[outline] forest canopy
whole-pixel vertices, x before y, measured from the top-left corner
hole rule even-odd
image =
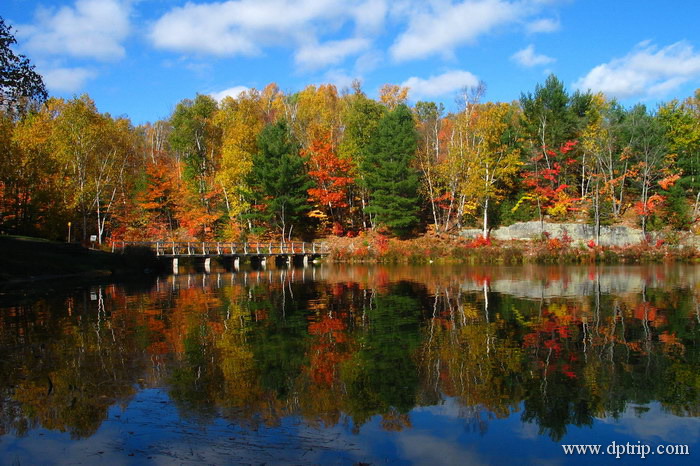
[[[366,96],[359,83],[340,91],[333,85],[310,86],[288,95],[273,84],[218,101],[204,94],[179,102],[168,119],[136,126],[127,118],[101,113],[88,94],[68,99],[48,98],[43,82],[26,57],[12,53],[13,31],[0,21],[1,74],[0,79],[0,232],[66,239],[66,224],[71,222],[79,240],[95,234],[100,244],[114,240],[236,240],[248,238],[308,239],[330,235],[354,235],[367,230],[379,230],[399,237],[456,231],[467,226],[482,228],[485,238],[494,226],[526,220],[555,221],[575,219],[598,225],[626,222],[647,230],[692,228],[700,211],[700,90],[683,101],[673,100],[651,109],[640,104],[627,108],[601,94],[570,92],[554,74],[512,103],[485,102],[485,84],[463,89],[456,98],[460,106],[449,114],[441,103],[420,101],[409,107],[410,89],[385,84],[376,100]]]

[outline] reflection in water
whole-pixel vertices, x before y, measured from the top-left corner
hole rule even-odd
[[[660,426],[667,419],[692,418],[691,432],[700,414],[700,303],[699,298],[700,268],[675,266],[599,268],[573,267],[331,267],[167,276],[159,278],[149,291],[133,291],[118,285],[100,286],[13,305],[0,313],[0,454],[4,438],[18,438],[43,429],[69,433],[75,441],[95,435],[107,420],[120,421],[131,435],[145,425],[130,409],[140,403],[152,410],[176,408],[173,423],[213,427],[223,425],[247,434],[253,460],[275,442],[262,438],[263,432],[285,432],[290,438],[305,439],[317,450],[348,450],[353,437],[360,443],[364,430],[377,438],[393,432],[404,453],[380,448],[381,453],[362,451],[345,459],[384,458],[407,459],[407,440],[425,430],[415,425],[430,414],[432,432],[445,428],[437,413],[441,408],[460,420],[463,431],[487,435],[494,426],[504,436],[499,420],[516,419],[519,426],[536,426],[539,441],[563,441],[572,429],[591,426],[599,444],[606,425],[638,425],[647,416]],[[351,437],[343,446],[334,445],[331,432],[347,432]],[[163,425],[149,434],[166,438],[176,427]],[[493,459],[494,451],[481,451],[482,460]],[[674,442],[691,444],[693,436]],[[475,439],[455,440],[469,445]]]

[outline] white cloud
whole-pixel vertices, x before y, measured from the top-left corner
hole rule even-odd
[[[242,93],[248,91],[249,89],[248,87],[239,85],[240,86],[235,86],[221,91],[210,94],[214,99],[220,102],[226,97],[231,97],[235,99]]]
[[[299,66],[312,68],[336,64],[349,56],[366,50],[372,43],[365,35],[381,32],[387,11],[386,0],[227,0],[229,1],[197,4],[191,3],[172,9],[156,21],[150,33],[150,38],[156,47],[185,53],[197,53],[221,56],[252,55],[262,54],[266,47],[277,46],[296,48],[295,60]],[[348,24],[355,27],[349,37],[323,41],[327,36],[344,32]]]
[[[404,9],[403,12],[409,15],[408,29],[398,37],[390,49],[392,57],[398,61],[423,58],[433,55],[451,56],[455,46],[473,42],[480,36],[490,32],[499,26],[516,22],[531,13],[534,5],[533,1],[513,2],[502,0],[472,0],[456,3],[433,2],[428,7],[412,10]]]
[[[352,11],[352,15],[356,23],[359,32],[364,33],[378,33],[382,31],[385,19],[388,12],[387,0],[367,0],[358,3]]]
[[[69,56],[105,60],[112,60],[124,57],[125,51],[121,43],[129,33],[129,18],[132,3],[128,0],[77,0],[73,6],[66,6],[56,9],[41,8],[37,10],[35,24],[18,26],[18,35],[24,39],[26,48],[39,55]]]
[[[670,414],[664,410],[663,406],[656,401],[648,404],[638,406],[630,405],[619,417],[606,417],[599,419],[600,422],[612,425],[615,431],[623,435],[649,441],[674,443],[680,438],[697,438],[700,433],[700,419],[691,417],[682,417]],[[635,408],[647,408],[640,414]]]
[[[360,38],[345,39],[347,40],[331,41],[321,44],[307,44],[298,49],[295,58],[296,63],[305,68],[319,68],[340,63],[348,56],[355,55],[369,48],[371,43],[369,40]]]
[[[441,438],[437,435],[410,432],[410,431],[405,433],[397,439],[397,447],[401,454],[401,459],[411,464],[453,465],[458,464],[483,465],[490,463],[479,455],[478,449],[473,446],[469,447],[462,445],[454,438]]]
[[[354,68],[357,74],[363,74],[368,73],[376,69],[384,60],[384,54],[376,50],[371,50],[359,56],[355,62]]]
[[[545,55],[541,55],[536,54],[534,48],[532,44],[527,47],[517,52],[513,55],[511,57],[512,60],[525,67],[531,67],[548,64],[553,62],[556,60],[553,58]]]
[[[431,98],[441,96],[452,93],[464,87],[469,87],[478,85],[479,81],[477,77],[470,72],[458,70],[453,70],[437,76],[432,76],[426,79],[416,77],[412,77],[403,82],[400,86],[409,87],[412,99]]]
[[[155,21],[149,33],[150,39],[155,47],[180,53],[213,55],[223,57],[263,55],[269,47],[293,48],[295,63],[299,68],[308,70],[341,65],[350,57],[373,52],[373,40],[385,32],[387,17],[401,29],[388,53],[397,62],[437,55],[451,57],[456,46],[474,42],[482,35],[492,32],[500,27],[510,25],[541,32],[555,30],[558,26],[557,20],[545,18],[532,20],[545,6],[542,0],[394,0],[225,0],[200,3],[191,2],[172,8]]]
[[[47,87],[50,91],[66,93],[72,93],[77,92],[83,88],[87,80],[98,76],[94,71],[84,68],[55,68],[53,69],[42,70],[42,77]]]
[[[532,34],[539,33],[548,33],[555,32],[559,30],[561,26],[560,22],[556,19],[544,18],[533,21],[526,25],[526,31]]]
[[[259,48],[253,37],[249,37],[238,28],[236,23],[244,19],[246,15],[241,15],[239,20],[236,10],[237,2],[228,2],[209,4],[195,4],[189,3],[182,7],[176,7],[159,19],[155,24],[151,32],[150,37],[156,47],[184,52],[197,52],[216,55],[250,55],[259,53]],[[269,15],[273,12],[265,12]]]
[[[353,76],[345,72],[345,70],[339,69],[332,69],[324,73],[322,83],[326,83],[335,85],[338,90],[340,91],[346,88],[350,89],[354,80],[361,80],[361,76]]]
[[[624,57],[614,59],[607,63],[596,66],[586,75],[574,83],[575,87],[582,90],[589,90],[602,92],[612,97],[624,98],[660,96],[692,79],[700,78],[700,54],[696,53],[691,45],[686,42],[679,42],[660,49],[648,42],[641,42],[634,50]]]

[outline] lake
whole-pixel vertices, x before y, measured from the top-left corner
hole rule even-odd
[[[132,282],[60,288],[49,284],[33,285],[31,294],[0,299],[0,464],[502,464],[643,463],[696,464],[700,461],[700,267],[675,265],[601,267],[344,266],[322,265],[309,268],[200,272],[194,270]],[[562,445],[600,445],[601,454],[566,454]]]

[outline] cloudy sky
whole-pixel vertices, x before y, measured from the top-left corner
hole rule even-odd
[[[370,97],[386,82],[411,87],[410,100],[440,100],[453,110],[456,91],[482,80],[487,84],[486,100],[510,101],[531,90],[553,72],[571,89],[601,91],[628,104],[643,102],[651,105],[674,98],[685,98],[700,86],[700,3],[695,0],[471,0],[191,0],[2,0],[0,14],[15,30],[19,51],[28,56],[41,72],[52,95],[67,97],[88,92],[102,111],[130,116],[136,124],[167,117],[178,101],[202,93],[220,97],[274,82],[285,92],[294,92],[310,84],[332,83],[341,88],[359,78]]]

